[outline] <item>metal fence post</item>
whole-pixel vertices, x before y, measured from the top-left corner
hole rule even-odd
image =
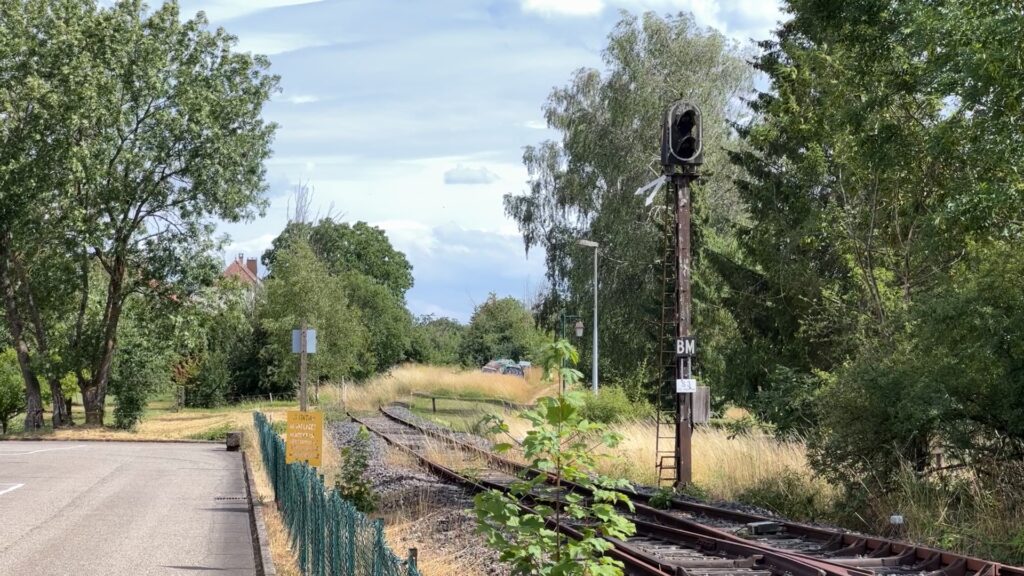
[[[347,544],[347,567],[346,576],[355,576],[356,556],[355,514],[355,511],[349,506],[344,506],[346,525],[346,535],[348,539]]]
[[[373,568],[372,572],[373,576],[383,576],[386,556],[383,533],[383,522],[380,520],[375,520],[373,524],[374,530],[373,555]]]

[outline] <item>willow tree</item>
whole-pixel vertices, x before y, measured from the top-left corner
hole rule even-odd
[[[527,251],[539,247],[545,252],[548,284],[541,303],[543,321],[555,328],[560,310],[586,315],[592,298],[592,250],[576,246],[577,238],[587,238],[601,243],[599,304],[602,366],[614,376],[632,376],[645,359],[652,360],[644,377],[656,375],[655,363],[662,292],[663,214],[645,205],[645,199],[635,191],[658,175],[650,169],[659,155],[661,118],[668,104],[682,97],[701,106],[704,118],[705,178],[694,200],[703,244],[716,243],[728,247],[732,221],[743,220],[743,210],[731,180],[735,171],[724,151],[732,137],[728,123],[739,112],[740,98],[752,90],[752,72],[738,46],[714,30],[699,28],[689,14],[663,18],[648,12],[640,18],[625,14],[610,35],[603,56],[606,71],[579,69],[568,84],[552,91],[543,109],[549,127],[560,132],[560,140],[527,147],[523,158],[531,179],[526,194],[505,196],[505,208],[522,232]],[[705,336],[727,330],[728,321],[707,304],[710,289],[694,299],[697,330]],[[708,277],[698,271],[695,278]],[[584,355],[591,353],[584,343]]]
[[[213,219],[232,221],[254,216],[264,206],[264,161],[269,155],[274,125],[262,121],[262,107],[277,87],[277,78],[267,73],[267,59],[234,51],[236,39],[222,29],[209,30],[203,14],[183,21],[174,1],[149,13],[141,1],[126,0],[100,10],[92,2],[67,0],[79,13],[75,24],[85,31],[66,46],[65,82],[46,93],[71,112],[72,145],[67,155],[44,165],[54,183],[49,216],[43,212],[22,225],[22,231],[60,240],[65,273],[28,275],[26,283],[41,293],[53,286],[73,286],[70,318],[42,318],[43,330],[67,343],[64,360],[76,375],[83,397],[87,424],[101,424],[124,302],[134,293],[153,292],[187,297],[191,266],[213,247]],[[61,134],[62,126],[54,122],[43,124],[39,134]],[[58,32],[68,24],[62,17],[43,21]],[[62,86],[75,87],[66,94],[57,89]]]

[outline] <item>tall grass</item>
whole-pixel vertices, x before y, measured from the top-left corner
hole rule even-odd
[[[764,434],[752,434],[730,437],[728,433],[719,429],[700,427],[695,430],[693,438],[693,480],[711,499],[734,500],[751,489],[786,475],[796,475],[830,496],[832,491],[829,485],[814,478],[807,461],[805,448],[802,442],[780,441]],[[611,425],[610,429],[623,437],[623,441],[613,449],[602,448],[599,452],[603,457],[599,464],[599,471],[607,475],[626,479],[636,484],[652,486],[658,484],[658,473],[655,467],[657,429],[653,422],[635,421]],[[511,416],[506,419],[513,437],[522,438],[529,429],[529,422]],[[662,436],[671,437],[673,431],[662,429]]]
[[[540,380],[538,371],[532,369],[526,379],[514,376],[484,373],[477,370],[465,370],[457,368],[406,364],[362,383],[321,387],[320,396],[322,404],[354,411],[371,411],[414,392],[421,392],[445,397],[475,399],[496,399],[518,404],[529,404],[551,387]]]
[[[982,479],[972,473],[961,471],[947,474],[922,477],[906,464],[888,491],[865,490],[856,501],[845,503],[836,510],[837,520],[847,527],[885,535],[893,531],[888,519],[894,514],[903,515],[905,524],[901,533],[893,533],[931,546],[1016,565],[1024,565],[1024,493],[1021,489],[1019,470],[1014,470],[1010,464],[1000,477]]]

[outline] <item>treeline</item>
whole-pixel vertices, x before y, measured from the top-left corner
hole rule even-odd
[[[782,435],[807,437],[815,470],[855,493],[889,487],[908,469],[923,477],[941,466],[968,472],[1019,500],[1024,470],[1024,180],[1019,164],[1024,150],[1024,76],[1019,52],[1024,20],[1010,2],[893,0],[852,4],[787,1],[787,21],[754,52],[741,49],[718,32],[698,27],[691,17],[625,16],[610,35],[602,71],[585,69],[551,93],[543,112],[560,139],[528,147],[523,158],[532,178],[527,194],[506,196],[506,212],[519,223],[527,248],[542,247],[547,261],[548,286],[540,306],[543,324],[554,328],[559,310],[586,312],[593,296],[590,250],[576,245],[582,237],[601,243],[601,370],[609,383],[632,382],[634,392],[656,396],[664,217],[660,193],[649,207],[635,192],[653,178],[647,166],[658,156],[661,115],[669,103],[681,97],[703,108],[705,161],[694,199],[694,319],[700,344],[699,375],[712,389],[717,407],[727,403],[747,408]],[[767,80],[767,90],[753,89],[757,73]]]
[[[152,11],[132,0],[102,8],[90,0],[20,0],[0,3],[0,424],[5,432],[14,415],[22,413],[24,430],[42,429],[47,408],[53,428],[71,425],[72,401],[83,403],[86,424],[103,425],[111,395],[115,400],[114,425],[131,428],[154,393],[171,393],[188,405],[210,406],[245,397],[294,394],[296,364],[290,352],[290,332],[304,322],[320,331],[320,350],[310,361],[316,380],[361,379],[407,359],[477,365],[497,355],[521,358],[538,338],[528,312],[513,300],[492,298],[479,309],[468,329],[446,319],[414,321],[405,306],[405,294],[413,282],[410,265],[377,227],[297,217],[262,258],[269,275],[260,289],[223,279],[214,221],[244,221],[260,215],[267,204],[264,162],[269,156],[276,126],[261,119],[264,105],[279,87],[265,57],[236,51],[237,40],[223,29],[210,30],[202,14],[186,20],[172,1]]]
[[[0,4],[0,263],[4,347],[12,347],[25,391],[25,428],[34,429],[43,426],[43,389],[49,391],[54,427],[71,423],[66,398],[75,389],[81,394],[87,424],[102,424],[109,391],[126,400],[152,372],[163,373],[169,351],[198,347],[197,320],[188,313],[193,302],[207,300],[205,291],[221,268],[214,258],[213,218],[234,222],[258,214],[265,204],[264,160],[268,157],[275,126],[262,120],[262,107],[279,85],[265,58],[235,51],[236,39],[222,29],[210,30],[202,17],[182,19],[174,2],[148,13],[141,2],[123,1],[105,9],[88,0],[22,0]]]

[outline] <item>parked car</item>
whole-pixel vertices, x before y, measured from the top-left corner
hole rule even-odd
[[[518,362],[507,359],[501,359],[497,360],[493,360],[484,365],[481,370],[485,373],[493,373],[514,375],[520,377],[525,378],[525,369],[531,365],[527,362]]]

